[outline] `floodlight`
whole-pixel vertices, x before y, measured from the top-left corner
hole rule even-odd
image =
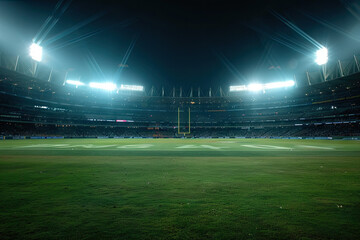
[[[284,87],[291,87],[295,85],[295,81],[293,80],[289,80],[284,82]]]
[[[263,87],[265,89],[270,89],[286,87],[291,87],[295,85],[295,82],[292,80],[287,80],[289,81],[279,82],[275,82],[264,84]]]
[[[124,90],[137,91],[143,91],[144,87],[143,86],[131,85],[125,85],[121,84],[120,89],[120,90]]]
[[[328,59],[328,52],[327,48],[324,47],[320,49],[316,52],[316,57],[315,61],[318,65],[322,65],[327,63]]]
[[[230,91],[243,91],[247,90],[247,87],[245,85],[241,85],[239,86],[230,86]]]
[[[271,82],[273,83],[268,83],[264,84],[264,88],[267,89],[271,89],[284,87],[283,86],[284,83],[282,82]]]
[[[76,80],[66,80],[66,83],[70,85],[82,86],[85,85],[84,83]]]
[[[291,87],[295,85],[295,81],[291,80],[287,80],[289,81],[277,82],[273,82],[264,84],[260,84],[256,83],[250,84],[246,86],[244,85],[234,86],[230,86],[230,91],[242,91],[249,90],[247,91],[257,92],[263,90],[279,88],[287,87]]]
[[[256,92],[262,90],[263,90],[263,86],[262,84],[258,84],[254,83],[255,84],[249,84],[247,87],[248,90],[251,91]]]
[[[96,82],[92,82],[88,85],[92,88],[95,88],[111,91],[115,90],[117,88],[116,85],[116,84],[110,82],[100,83]]]
[[[42,58],[42,47],[39,45],[35,43],[31,43],[33,44],[30,47],[30,54],[31,58],[35,60],[36,61],[41,62]]]

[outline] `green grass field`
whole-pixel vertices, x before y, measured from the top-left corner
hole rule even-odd
[[[310,140],[227,139],[60,139],[56,140],[8,140],[0,142],[0,239],[303,239],[359,239],[360,233],[360,141]]]

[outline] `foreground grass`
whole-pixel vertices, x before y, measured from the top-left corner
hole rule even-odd
[[[360,234],[360,162],[359,156],[335,157],[303,156],[297,152],[290,156],[272,156],[271,152],[266,156],[183,157],[169,156],[86,156],[79,155],[52,156],[51,152],[41,151],[37,156],[35,151],[29,156],[5,153],[0,154],[0,239],[215,239],[357,239]]]

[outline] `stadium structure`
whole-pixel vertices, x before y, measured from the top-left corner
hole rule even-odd
[[[55,1],[0,1],[0,28],[5,34],[0,36],[0,239],[200,239],[303,240],[358,239],[360,235],[360,56],[358,50],[360,5],[355,1],[298,2],[294,1],[240,1],[236,4],[219,1],[82,1],[61,0]],[[326,28],[312,27],[307,21],[313,21]],[[330,18],[344,24],[338,26],[325,19]],[[335,45],[350,44],[335,50]],[[307,26],[305,33],[299,26]]]
[[[106,137],[115,138],[152,137],[156,138],[169,137],[214,138],[222,137],[233,138],[239,137],[248,138],[256,137],[271,138],[354,138],[360,137],[360,89],[359,56],[355,55],[348,59],[327,64],[327,69],[319,67],[318,71],[307,72],[290,80],[294,86],[269,89],[261,88],[256,91],[234,91],[234,86],[220,87],[216,89],[185,88],[180,87],[176,88],[153,87],[146,89],[142,86],[122,85],[118,88],[106,89],[92,88],[77,80],[69,80],[68,72],[56,70],[31,59],[2,54],[0,61],[1,68],[0,83],[1,90],[0,133],[3,139],[20,138],[41,138]],[[241,90],[246,86],[241,86],[237,90]]]

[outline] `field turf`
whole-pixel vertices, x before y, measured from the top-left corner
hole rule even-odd
[[[360,233],[360,141],[310,140],[228,139],[60,139],[56,140],[10,140],[0,141],[0,239],[302,239],[359,239]]]

